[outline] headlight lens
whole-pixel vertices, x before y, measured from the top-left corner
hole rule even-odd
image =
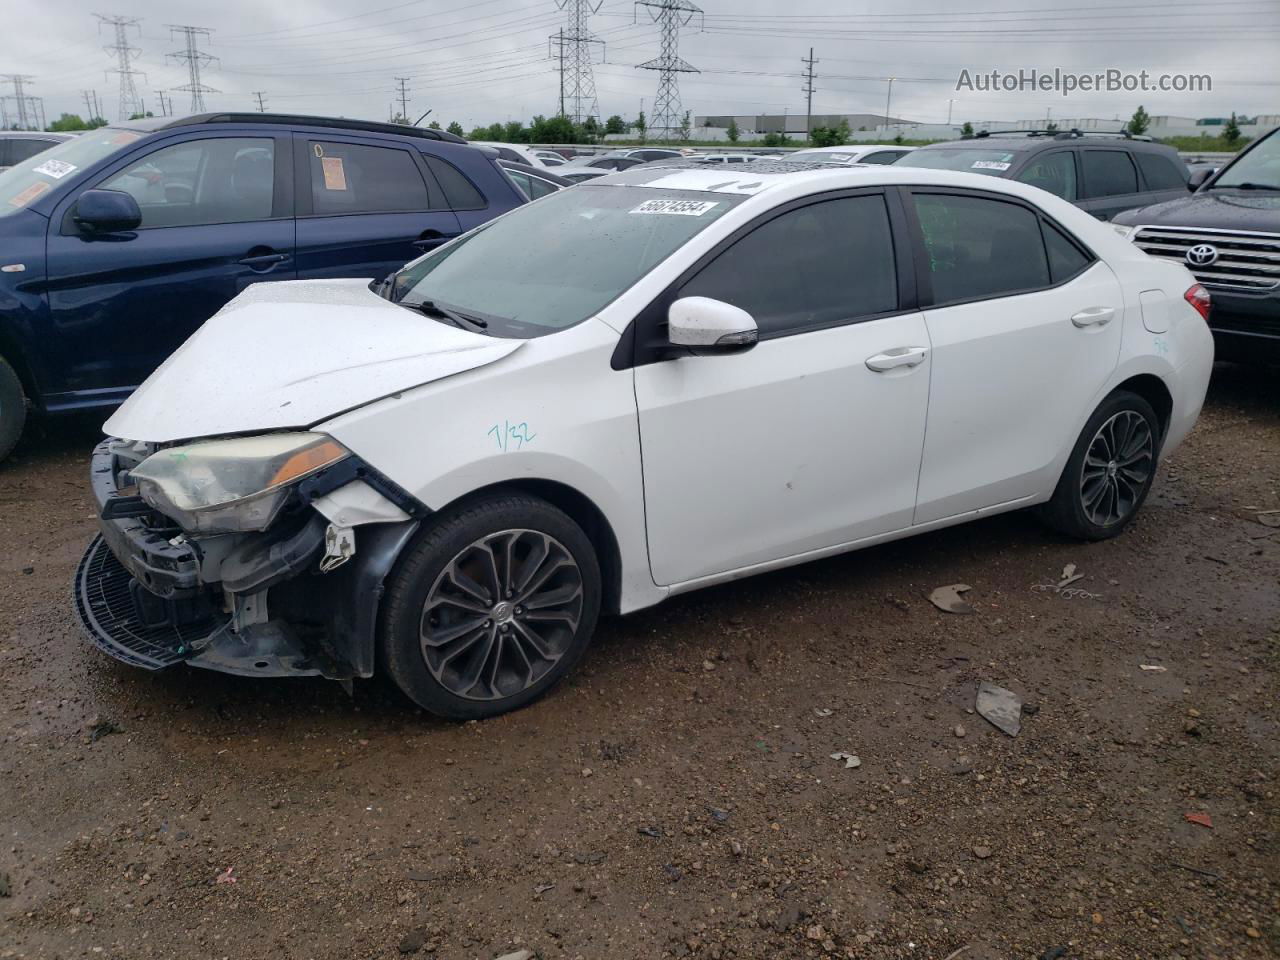
[[[253,531],[267,529],[288,496],[288,488],[293,483],[348,456],[350,452],[329,436],[317,433],[286,433],[197,443],[159,450],[130,472],[140,494],[149,505],[178,522],[186,531],[212,533]]]
[[[1120,236],[1126,239],[1130,238],[1135,229],[1133,226],[1121,225],[1112,223],[1111,226]]]

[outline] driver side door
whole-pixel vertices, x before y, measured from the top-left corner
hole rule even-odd
[[[679,584],[794,558],[911,526],[927,411],[930,367],[927,330],[915,303],[914,285],[896,195],[873,190],[812,197],[783,206],[738,233],[688,272],[663,301],[698,295],[728,302],[751,313],[759,328],[759,344],[743,353],[712,355],[673,355],[647,363],[639,355],[635,379],[643,459],[646,520],[653,578],[660,585]]]

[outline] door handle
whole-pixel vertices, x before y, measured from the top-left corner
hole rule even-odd
[[[457,236],[459,234],[445,234],[438,231],[428,230],[423,233],[418,240],[412,242],[412,245],[419,250],[428,250],[441,245]]]
[[[244,258],[237,261],[238,264],[247,266],[253,269],[260,269],[269,268],[274,265],[285,261],[289,259],[289,255],[281,253],[271,253],[267,254],[253,255]]]
[[[1076,327],[1083,328],[1093,326],[1103,326],[1110,322],[1115,314],[1115,307],[1096,306],[1082,310],[1070,317],[1071,321]]]
[[[870,370],[877,372],[886,372],[897,368],[914,367],[922,363],[927,358],[927,347],[900,347],[875,355],[866,359],[865,364]]]

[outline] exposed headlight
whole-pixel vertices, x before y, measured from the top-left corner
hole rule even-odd
[[[168,448],[156,452],[130,471],[140,495],[150,506],[175,520],[185,531],[209,534],[266,530],[289,495],[289,485],[348,456],[350,452],[331,437],[317,433],[284,433],[225,440],[209,441]]]
[[[1131,226],[1121,225],[1112,223],[1111,226],[1120,236],[1126,239],[1130,238],[1136,227]]]

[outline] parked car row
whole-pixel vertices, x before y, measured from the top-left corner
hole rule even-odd
[[[0,131],[0,172],[9,168],[72,138],[73,134],[50,132],[22,131]]]

